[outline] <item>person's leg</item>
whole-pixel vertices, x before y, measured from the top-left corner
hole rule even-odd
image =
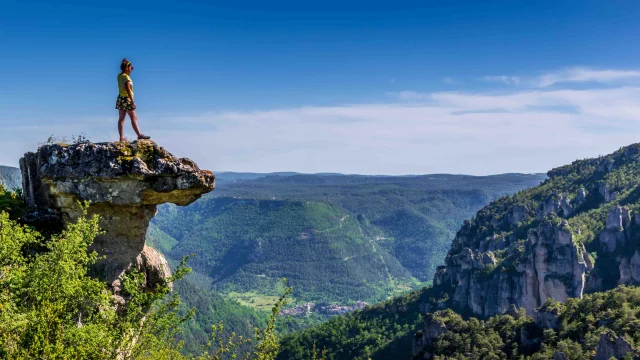
[[[125,141],[124,132],[124,123],[126,116],[126,111],[124,110],[119,110],[118,128],[120,139],[120,141]]]
[[[142,135],[139,129],[137,120],[136,111],[134,110],[130,110],[126,112],[128,113],[131,120],[131,122],[132,126],[138,137],[139,137]]]

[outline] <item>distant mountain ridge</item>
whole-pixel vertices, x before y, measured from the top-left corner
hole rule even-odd
[[[225,182],[252,181],[268,183],[295,183],[299,184],[310,183],[326,183],[330,184],[349,183],[382,183],[391,181],[395,183],[400,182],[413,182],[425,180],[446,180],[453,179],[457,180],[468,179],[496,179],[523,176],[521,177],[546,177],[546,174],[540,173],[523,174],[521,173],[510,173],[482,176],[436,173],[438,174],[408,175],[370,175],[327,173],[308,174],[291,172],[271,173],[244,173],[222,172],[217,174],[220,181]]]

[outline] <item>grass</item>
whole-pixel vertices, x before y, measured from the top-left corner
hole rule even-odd
[[[390,290],[388,298],[389,299],[396,297],[426,286],[431,285],[431,281],[422,282],[417,280],[412,281],[404,282],[406,281],[396,282],[394,287]]]
[[[266,311],[270,311],[278,300],[280,296],[273,296],[265,295],[254,292],[230,292],[226,295],[231,299],[236,301],[242,305],[247,306],[254,308],[258,310]],[[294,299],[289,299],[290,302],[294,302]]]

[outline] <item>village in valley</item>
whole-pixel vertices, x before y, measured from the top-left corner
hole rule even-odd
[[[343,315],[358,310],[364,309],[369,304],[360,300],[351,305],[344,305],[321,303],[316,304],[308,301],[306,304],[295,306],[289,309],[283,309],[280,314],[282,316],[304,316],[313,312],[323,315]]]

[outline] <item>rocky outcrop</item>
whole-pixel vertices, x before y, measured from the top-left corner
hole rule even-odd
[[[596,349],[594,360],[610,360],[611,358],[618,359],[622,359],[630,353],[632,359],[640,359],[640,355],[624,337],[615,335],[611,330],[606,330],[600,337]]]
[[[606,203],[614,200],[618,197],[618,192],[612,191],[610,189],[608,185],[604,183],[600,184],[598,191]]]
[[[27,205],[33,209],[32,214],[57,214],[63,225],[76,220],[84,212],[81,202],[88,201],[88,215],[100,215],[100,226],[105,232],[96,238],[92,247],[105,257],[97,266],[100,275],[108,281],[117,293],[120,289],[120,278],[123,273],[134,268],[145,272],[147,286],[153,287],[170,275],[170,269],[162,255],[144,244],[149,222],[156,213],[156,205],[167,202],[186,206],[214,189],[215,177],[210,171],[200,169],[193,161],[185,158],[177,158],[152,141],[141,140],[130,143],[82,143],[71,145],[43,145],[35,152],[26,153],[20,161],[23,183],[23,192]]]
[[[537,218],[538,220],[542,220],[546,215],[553,213],[557,214],[561,207],[561,197],[555,195],[540,203],[539,202],[538,208],[536,212]]]
[[[515,205],[507,214],[507,220],[510,226],[515,226],[522,221],[525,220],[529,212],[529,208],[525,205]]]
[[[565,195],[554,192],[553,195],[544,201],[539,203],[536,213],[537,220],[542,220],[548,215],[552,213],[566,218],[570,216],[574,213],[572,203],[570,199]]]
[[[418,332],[414,337],[412,346],[413,359],[431,359],[432,357],[428,350],[438,338],[440,336],[448,331],[446,324],[437,314],[429,313],[424,316],[424,326],[423,330]]]
[[[562,315],[563,305],[558,303],[573,297],[580,298],[584,294],[612,289],[618,285],[640,285],[640,170],[640,144],[634,144],[609,155],[591,159],[579,160],[548,172],[548,179],[538,186],[495,201],[477,212],[472,219],[465,221],[453,240],[444,265],[437,268],[433,283],[433,289],[447,306],[465,315],[485,318],[499,314],[523,314],[522,308],[535,321],[508,336],[518,339],[519,346],[526,354],[538,351],[547,329],[556,329],[558,334],[566,332],[565,321],[574,314]],[[630,332],[620,336],[605,328],[620,324],[606,314],[597,319],[597,327],[602,334],[595,350],[589,345],[589,357],[597,360],[622,359],[640,359]],[[425,358],[429,356],[429,342],[434,342],[422,331],[414,343],[414,355],[420,346]],[[554,360],[563,360],[582,355],[567,352],[566,349],[557,351],[552,356]],[[585,348],[585,338],[578,341]]]
[[[640,253],[637,249],[632,257],[623,258],[620,262],[619,269],[620,275],[619,279],[618,284],[624,284],[628,285],[635,284],[640,284]]]
[[[608,207],[602,229],[590,246],[620,270],[617,276],[611,273],[610,267],[601,269],[596,267],[593,259],[587,252],[584,246],[573,238],[581,233],[580,225],[570,228],[568,220],[561,218],[574,212],[574,208],[585,202],[586,191],[580,188],[574,202],[556,192],[538,205],[535,221],[530,217],[520,217],[524,212],[524,205],[518,203],[503,209],[507,224],[502,228],[495,227],[493,219],[501,217],[492,212],[478,220],[465,222],[453,241],[444,265],[437,268],[434,278],[434,285],[448,287],[453,308],[484,317],[503,313],[513,304],[531,314],[549,298],[562,302],[571,297],[581,297],[583,293],[598,291],[620,284],[640,285],[640,249],[637,245],[640,226],[640,213],[632,214],[628,206],[612,205]],[[515,234],[519,227],[527,226],[521,219],[525,219],[534,227],[529,227],[525,238],[520,231],[521,241]],[[494,233],[484,238],[478,236],[478,228],[487,227]]]
[[[584,203],[586,200],[586,198],[587,194],[585,189],[584,188],[580,188],[576,197],[575,200],[576,205],[580,205]]]
[[[551,329],[558,330],[559,326],[559,321],[560,313],[557,311],[551,311],[547,309],[542,308],[534,309],[532,316],[537,325],[543,328],[547,328]]]
[[[628,207],[612,206],[609,210],[606,222],[606,226],[604,231],[600,233],[599,240],[604,250],[610,252],[614,252],[618,246],[624,246],[626,236],[624,231],[631,224],[631,217]]]
[[[569,360],[569,359],[565,353],[563,352],[556,351],[553,356],[553,360]]]
[[[499,265],[492,252],[483,253],[465,247],[456,253],[450,252],[446,259],[446,266],[438,268],[434,281],[436,285],[451,287],[453,292],[452,300],[455,308],[467,310],[478,316],[486,317],[506,312],[511,304],[524,309],[530,314],[550,297],[561,302],[570,297],[582,297],[585,284],[585,273],[593,267],[583,246],[576,243],[566,220],[552,220],[541,223],[538,227],[529,230],[526,239],[521,246],[514,244],[510,246],[504,259]],[[462,230],[457,236],[466,237]]]
[[[611,270],[598,271],[598,269],[590,274],[587,283],[587,291],[591,292],[596,291],[601,291],[607,287],[611,288],[612,284],[603,284],[603,277],[608,276],[612,280],[618,279],[617,284],[634,285],[640,285],[640,250],[637,245],[638,237],[638,231],[640,224],[640,213],[636,213],[632,215],[628,207],[622,206],[611,206],[608,211],[605,227],[598,236],[598,240],[601,254],[608,257],[618,265],[618,277],[612,277]]]

